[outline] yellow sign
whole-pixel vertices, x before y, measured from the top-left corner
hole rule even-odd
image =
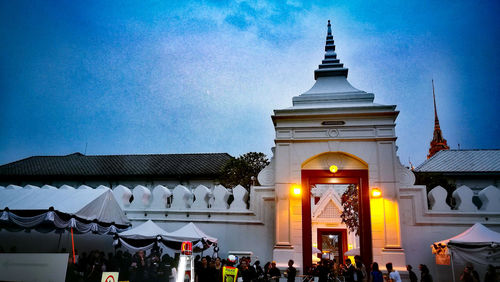
[[[223,269],[223,282],[233,282],[237,281],[237,277],[238,269],[234,267],[226,266],[224,266]]]
[[[118,282],[119,272],[103,272],[102,275],[101,282]]]

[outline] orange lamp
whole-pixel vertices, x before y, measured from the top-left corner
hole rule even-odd
[[[301,186],[297,184],[293,184],[295,185],[292,185],[292,193],[296,196],[297,196],[301,195]]]
[[[377,198],[381,197],[382,193],[380,189],[378,188],[372,188],[371,194],[373,198]]]
[[[331,165],[329,168],[330,172],[335,173],[338,171],[338,167],[335,165]]]

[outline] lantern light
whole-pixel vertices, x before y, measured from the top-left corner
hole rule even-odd
[[[329,169],[331,171],[329,172],[336,173],[338,171],[338,167],[335,165],[331,165]]]
[[[183,241],[181,247],[181,254],[184,255],[192,255],[192,242],[188,241]]]
[[[372,194],[371,192],[373,198],[377,198],[381,197],[382,193],[380,189],[378,188],[373,188],[372,190]]]
[[[295,185],[292,185],[292,190],[293,194],[297,196],[301,195],[301,186],[297,184],[293,184]]]

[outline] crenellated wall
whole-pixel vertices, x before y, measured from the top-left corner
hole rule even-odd
[[[199,185],[193,189],[180,185],[171,188],[161,185],[157,185],[151,188],[141,185],[130,187],[119,185],[112,189],[114,196],[134,226],[138,225],[150,219],[167,231],[174,231],[189,222],[193,222],[206,233],[219,239],[220,256],[225,257],[229,253],[251,253],[255,259],[259,259],[265,263],[272,259],[272,249],[274,242],[274,187],[252,186],[249,193],[243,186],[228,188],[218,185],[211,189],[203,185]],[[47,246],[51,247],[42,251],[52,251],[57,250],[57,234],[40,234],[35,231],[28,233],[19,231],[14,237],[11,232],[4,231],[0,233],[1,246],[7,250],[12,246],[17,246],[19,251],[36,251],[42,247]],[[112,251],[110,236],[79,236],[78,247],[83,250],[100,249],[107,251]],[[74,187],[67,185],[62,185],[59,189],[101,189],[108,187],[101,185],[95,188],[84,185]],[[39,189],[37,186],[29,185],[22,187],[14,185],[9,185],[0,189]],[[22,240],[28,238],[37,244],[23,244]],[[45,185],[41,189],[58,189],[53,186]],[[33,238],[40,238],[48,244],[39,244],[39,240]],[[209,255],[213,254],[208,250]]]
[[[439,186],[432,188],[427,194],[425,185],[414,185],[415,179],[411,171],[404,169],[406,177],[401,177],[400,190],[400,200],[401,230],[407,263],[415,267],[421,264],[425,264],[430,268],[434,281],[452,281],[451,266],[441,265],[436,265],[434,256],[431,251],[431,243],[450,238],[461,233],[478,222],[495,231],[500,232],[500,189],[494,186],[483,187],[477,195],[478,199],[473,201],[475,195],[469,186],[459,186],[452,194],[455,203],[452,207],[446,203],[447,191]],[[455,274],[458,278],[464,267],[462,262],[455,262]],[[485,266],[475,265],[475,269],[479,271],[480,277],[484,277],[485,271]]]

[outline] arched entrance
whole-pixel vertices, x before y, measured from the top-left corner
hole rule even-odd
[[[308,269],[312,264],[312,248],[311,209],[311,187],[320,184],[353,184],[358,186],[359,190],[359,217],[360,227],[359,234],[360,252],[366,266],[370,265],[373,257],[372,250],[372,242],[370,208],[369,186],[368,179],[368,170],[366,165],[355,165],[358,160],[343,153],[340,152],[336,153],[327,153],[306,162],[301,171],[302,201],[302,231],[303,261],[304,269]],[[327,168],[330,164],[334,164],[335,160],[342,160],[339,166],[339,170],[333,173]],[[309,162],[309,165],[305,164]],[[310,164],[316,162],[316,164]]]

